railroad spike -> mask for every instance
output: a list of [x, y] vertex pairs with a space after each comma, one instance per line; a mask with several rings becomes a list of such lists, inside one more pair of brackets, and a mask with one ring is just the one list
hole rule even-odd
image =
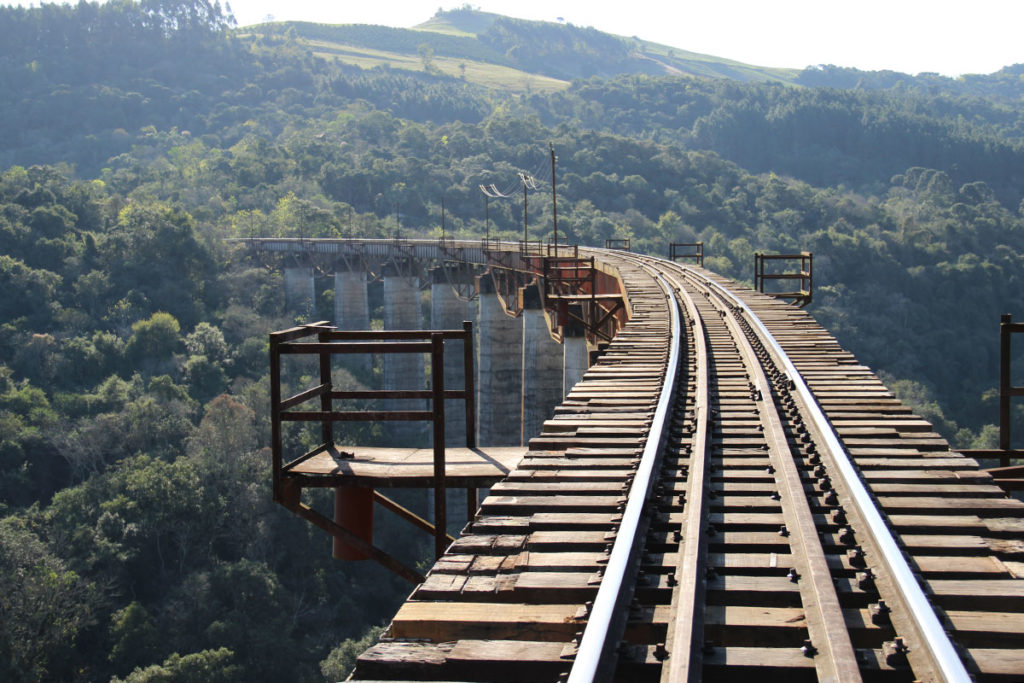
[[910, 650], [905, 644], [902, 637], [897, 637], [892, 641], [883, 642], [882, 651], [887, 664], [894, 667], [907, 665], [907, 654]]
[[810, 639], [805, 639], [801, 648], [801, 652], [807, 657], [813, 658], [817, 654], [817, 650]]
[[669, 658], [669, 653], [666, 648], [664, 643], [657, 643], [653, 654], [655, 658], [659, 661], [663, 661]]
[[876, 625], [881, 626], [890, 625], [891, 621], [890, 616], [891, 610], [883, 599], [879, 599], [877, 603], [870, 604], [868, 609], [872, 622]]
[[864, 571], [857, 573], [856, 578], [858, 587], [862, 590], [866, 591], [875, 588], [874, 573], [867, 567]]

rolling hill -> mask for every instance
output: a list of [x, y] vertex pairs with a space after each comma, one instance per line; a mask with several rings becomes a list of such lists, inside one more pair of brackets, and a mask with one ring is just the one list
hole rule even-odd
[[432, 19], [412, 29], [362, 25], [328, 25], [305, 22], [285, 22], [264, 27], [289, 34], [322, 57], [365, 68], [384, 66], [395, 69], [430, 72], [460, 78], [472, 83], [515, 92], [549, 92], [567, 88], [572, 80], [629, 75], [686, 75], [710, 78], [725, 78], [745, 82], [796, 82], [799, 70], [761, 67], [688, 51], [632, 37], [617, 36], [569, 24], [521, 20], [469, 9], [438, 12]]

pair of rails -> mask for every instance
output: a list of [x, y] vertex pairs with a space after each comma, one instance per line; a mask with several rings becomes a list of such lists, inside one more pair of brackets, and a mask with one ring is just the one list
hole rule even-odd
[[[689, 433], [685, 518], [673, 584], [672, 613], [665, 643], [659, 643], [653, 655], [662, 661], [662, 681], [698, 680], [702, 677], [704, 587], [708, 549], [708, 508], [712, 422], [708, 364], [710, 340], [693, 292], [704, 298], [703, 309], [716, 311], [728, 328], [743, 362], [773, 465], [794, 554], [791, 578], [800, 583], [809, 637], [804, 646], [805, 655], [813, 658], [818, 680], [861, 681], [860, 667], [844, 621], [843, 613], [795, 456], [787, 439], [784, 423], [795, 414], [802, 439], [814, 443], [812, 461], [827, 483], [828, 497], [856, 529], [856, 535], [870, 563], [860, 580], [872, 583], [887, 599], [879, 602], [900, 635], [884, 647], [887, 658], [908, 658], [918, 679], [969, 682], [970, 676], [871, 495], [829, 421], [792, 360], [749, 305], [716, 282], [687, 267], [639, 257], [619, 257], [633, 260], [654, 276], [669, 302], [671, 338], [661, 391], [641, 460], [636, 470], [601, 585], [592, 604], [568, 679], [572, 683], [613, 679], [635, 583], [652, 501], [676, 401], [687, 401]], [[689, 392], [676, 387], [686, 347], [684, 329], [688, 327], [694, 361]], [[772, 397], [799, 409], [787, 417]]]

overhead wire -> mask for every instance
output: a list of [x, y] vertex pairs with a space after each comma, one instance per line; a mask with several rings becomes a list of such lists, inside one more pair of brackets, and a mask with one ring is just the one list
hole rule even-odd
[[519, 192], [525, 184], [528, 191], [538, 191], [551, 185], [552, 181], [552, 173], [549, 165], [542, 161], [540, 161], [533, 173], [519, 170], [517, 180], [511, 180], [501, 188], [497, 187], [496, 183], [478, 185], [481, 191], [490, 198], [510, 198]]

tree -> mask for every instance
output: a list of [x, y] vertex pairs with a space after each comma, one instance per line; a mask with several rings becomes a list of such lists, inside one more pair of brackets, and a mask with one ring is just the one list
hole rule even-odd
[[201, 355], [215, 362], [222, 362], [228, 358], [229, 350], [222, 331], [217, 327], [207, 322], [200, 322], [195, 328], [185, 339], [185, 346], [189, 354], [194, 356]]
[[320, 662], [321, 673], [326, 679], [334, 681], [346, 680], [354, 668], [359, 655], [377, 642], [384, 630], [382, 626], [373, 626], [360, 638], [347, 639], [331, 651], [327, 658]]
[[51, 553], [23, 519], [16, 517], [0, 518], [0, 583], [4, 588], [0, 594], [0, 678], [15, 683], [23, 681], [57, 680], [72, 675], [66, 668], [78, 634], [92, 620], [96, 594], [93, 586], [68, 569], [64, 562]]
[[192, 355], [186, 361], [184, 367], [184, 374], [192, 396], [201, 403], [205, 403], [226, 389], [227, 383], [227, 377], [222, 363], [203, 355]]
[[115, 612], [111, 619], [110, 636], [114, 644], [110, 651], [108, 658], [116, 671], [130, 671], [152, 660], [153, 655], [157, 653], [161, 640], [160, 634], [152, 617], [142, 604], [134, 600], [125, 607]]
[[182, 656], [175, 652], [161, 664], [137, 669], [124, 679], [114, 678], [111, 683], [232, 683], [249, 680], [242, 667], [234, 663], [234, 653], [229, 649], [223, 647], [189, 654]]
[[174, 354], [181, 346], [180, 325], [175, 317], [165, 312], [158, 312], [146, 319], [132, 324], [132, 334], [126, 346], [126, 353], [128, 357], [151, 372], [155, 372], [162, 368], [168, 368]]
[[421, 43], [417, 48], [424, 70], [431, 74], [436, 68], [433, 63], [434, 50], [428, 43]]

